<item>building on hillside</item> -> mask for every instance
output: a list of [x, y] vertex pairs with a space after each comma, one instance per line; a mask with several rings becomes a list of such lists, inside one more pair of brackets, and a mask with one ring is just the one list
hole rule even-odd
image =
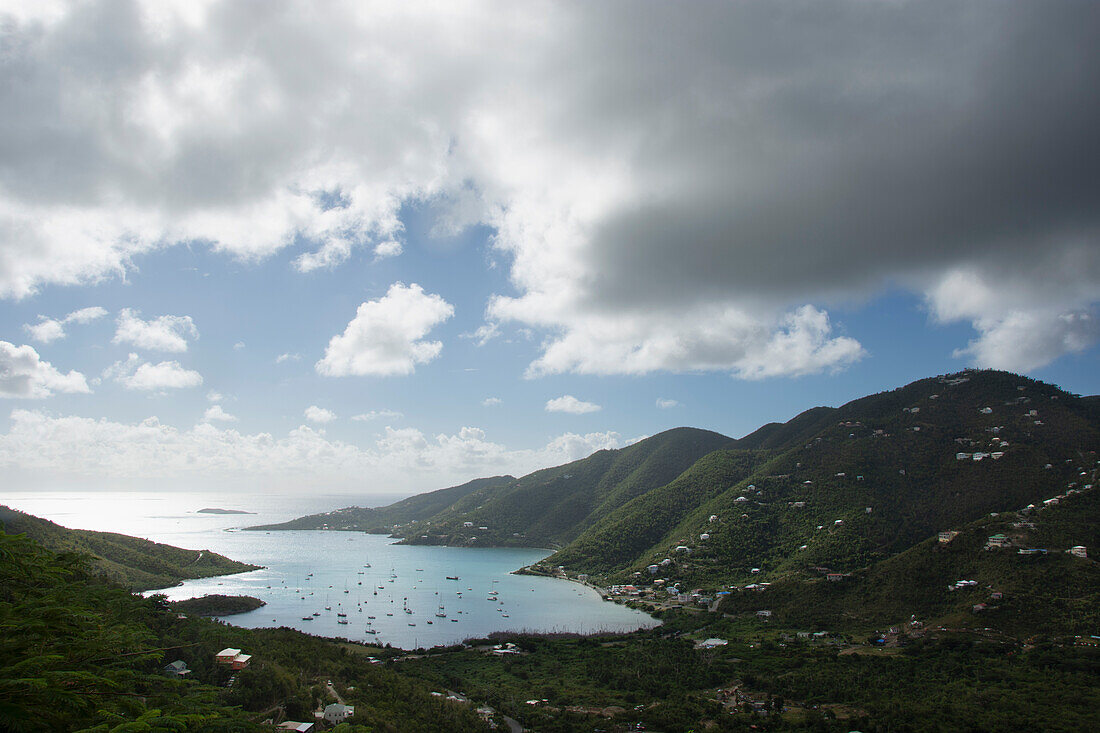
[[1066, 551], [1070, 554], [1076, 557], [1087, 559], [1087, 550], [1085, 546], [1076, 546]]
[[756, 616], [760, 618], [769, 618], [773, 615], [771, 610], [763, 609], [765, 610], [760, 610], [756, 611]]
[[177, 660], [161, 668], [164, 676], [181, 678], [191, 673], [187, 667], [186, 663], [181, 660]]
[[234, 648], [226, 648], [215, 655], [215, 662], [223, 664], [230, 664], [237, 656], [241, 654], [241, 650]]
[[354, 716], [355, 709], [354, 706], [350, 706], [338, 703], [333, 703], [326, 706], [323, 713], [323, 719], [330, 724], [335, 725], [345, 721], [348, 718]]
[[1005, 548], [1011, 546], [1011, 540], [1003, 534], [998, 533], [989, 537], [985, 546], [987, 550], [998, 548]]
[[826, 579], [831, 582], [837, 582], [843, 580], [845, 576], [841, 573], [832, 572], [826, 574]]
[[958, 536], [959, 532], [955, 531], [942, 531], [938, 533], [938, 539], [939, 543], [944, 544], [951, 542], [954, 538]]
[[230, 668], [233, 670], [243, 670], [249, 666], [251, 655], [241, 653], [235, 656], [230, 662]]
[[276, 729], [283, 731], [293, 731], [296, 733], [314, 733], [316, 730], [316, 724], [312, 722], [287, 721], [278, 725]]
[[695, 643], [695, 648], [700, 649], [711, 649], [722, 646], [726, 646], [729, 642], [727, 640], [718, 638], [709, 638]]

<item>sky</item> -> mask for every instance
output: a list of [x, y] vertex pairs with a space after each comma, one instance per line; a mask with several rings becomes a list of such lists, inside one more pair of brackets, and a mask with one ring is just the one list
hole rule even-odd
[[0, 471], [9, 490], [117, 490], [346, 493], [364, 502], [567, 462], [684, 424], [740, 437], [767, 423], [967, 367], [1014, 370], [1086, 395], [1100, 391], [1100, 4], [1093, 2], [787, 1], [749, 2], [258, 2], [98, 0], [29, 3], [0, 0]]

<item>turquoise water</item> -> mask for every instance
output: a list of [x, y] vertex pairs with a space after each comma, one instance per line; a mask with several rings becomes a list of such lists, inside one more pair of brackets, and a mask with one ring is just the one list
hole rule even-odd
[[[173, 601], [212, 593], [252, 595], [268, 603], [255, 611], [226, 618], [226, 622], [245, 627], [289, 626], [316, 635], [341, 637], [410, 649], [452, 643], [498, 631], [574, 632], [625, 631], [657, 625], [647, 614], [601, 600], [596, 591], [568, 581], [510, 574], [546, 556], [550, 551], [537, 549], [400, 546], [387, 536], [317, 531], [269, 532], [236, 531], [236, 527], [272, 522], [354, 503], [346, 497], [257, 497], [229, 502], [223, 497], [166, 495], [69, 493], [5, 496], [2, 502], [66, 526], [120, 532], [194, 549], [209, 549], [240, 561], [265, 566], [259, 571], [194, 581], [159, 591]], [[205, 515], [195, 511], [208, 506], [256, 511], [256, 515]]]

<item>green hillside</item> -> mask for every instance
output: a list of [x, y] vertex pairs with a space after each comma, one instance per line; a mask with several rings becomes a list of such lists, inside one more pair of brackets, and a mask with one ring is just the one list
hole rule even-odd
[[1092, 466], [1100, 440], [1100, 424], [1089, 402], [1033, 380], [1001, 372], [982, 371], [923, 380], [891, 392], [870, 396], [835, 409], [816, 408], [783, 425], [768, 426], [736, 443], [736, 450], [714, 452], [670, 484], [640, 496], [597, 523], [545, 563], [576, 572], [601, 573], [624, 571], [623, 576], [666, 561], [659, 576], [688, 585], [711, 586], [808, 572], [816, 566], [847, 573], [900, 553], [945, 529], [1054, 496], [1084, 468]]
[[286, 523], [248, 528], [257, 530], [312, 529], [358, 530], [392, 533], [413, 544], [561, 546], [634, 498], [668, 484], [705, 455], [734, 441], [718, 433], [690, 428], [676, 428], [651, 437], [623, 449], [600, 451], [584, 459], [535, 472], [518, 479], [506, 476], [473, 481], [463, 485], [421, 495], [379, 509], [350, 508], [296, 519]]
[[480, 478], [460, 485], [413, 496], [390, 505], [376, 508], [355, 506], [297, 518], [283, 523], [246, 527], [245, 530], [312, 530], [327, 529], [376, 533], [390, 533], [396, 525], [427, 520], [469, 495], [477, 495], [510, 485], [516, 480], [509, 475], [489, 478]]
[[107, 579], [137, 591], [173, 586], [183, 580], [244, 572], [255, 570], [259, 566], [238, 562], [207, 550], [189, 550], [115, 533], [69, 529], [48, 521], [0, 505], [0, 525], [10, 534], [25, 534], [45, 548], [58, 553], [74, 553], [89, 556], [91, 570]]

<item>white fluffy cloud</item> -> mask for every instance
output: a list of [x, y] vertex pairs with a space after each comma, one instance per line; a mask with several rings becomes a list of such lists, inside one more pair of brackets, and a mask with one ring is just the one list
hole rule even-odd
[[98, 306], [93, 306], [77, 310], [70, 313], [62, 319], [53, 319], [40, 315], [38, 324], [25, 324], [24, 327], [34, 340], [44, 343], [48, 343], [66, 336], [64, 325], [71, 323], [86, 324], [107, 315], [107, 310]]
[[[3, 168], [0, 172], [0, 297], [27, 297], [47, 283], [85, 283], [128, 273], [141, 253], [181, 243], [201, 243], [248, 261], [294, 247], [300, 271], [336, 266], [360, 249], [382, 259], [402, 251], [402, 205], [427, 201], [442, 211], [437, 228], [453, 232], [478, 224], [494, 229], [493, 247], [509, 271], [512, 292], [489, 303], [487, 336], [495, 323], [540, 330], [546, 339], [530, 374], [721, 370], [750, 379], [844, 368], [862, 353], [852, 338], [831, 336], [813, 313], [899, 287], [928, 296], [944, 274], [965, 265], [991, 281], [1004, 268], [1034, 277], [1005, 279], [1007, 309], [976, 312], [966, 319], [979, 336], [965, 352], [975, 359], [1034, 365], [1079, 347], [1087, 313], [1100, 301], [1100, 149], [1094, 132], [1100, 125], [1094, 70], [1100, 63], [1092, 4], [1057, 0], [972, 4], [834, 2], [712, 3], [685, 13], [674, 4], [650, 3], [626, 25], [616, 4], [471, 2], [441, 4], [287, 6], [263, 15], [233, 2], [91, 1], [71, 4], [20, 3], [5, 12]], [[357, 362], [334, 352], [325, 373], [409, 373], [418, 356]], [[1055, 315], [1036, 298], [1053, 271], [1067, 294]], [[1010, 310], [1020, 349], [997, 327]], [[1053, 325], [1063, 336], [1045, 339], [1039, 330]]]
[[664, 398], [658, 398], [656, 401], [656, 406], [660, 409], [670, 409], [675, 407], [680, 406], [681, 403], [676, 400], [672, 399]]
[[602, 406], [589, 402], [581, 401], [571, 395], [565, 395], [561, 397], [548, 400], [545, 406], [545, 410], [549, 412], [561, 412], [573, 414], [583, 414], [595, 412], [600, 410]]
[[136, 353], [130, 353], [126, 361], [119, 361], [104, 370], [102, 377], [113, 379], [128, 389], [142, 391], [157, 391], [198, 387], [202, 385], [204, 379], [197, 371], [186, 369], [176, 361], [163, 361], [155, 364], [143, 361]]
[[383, 298], [362, 303], [343, 333], [332, 337], [321, 360], [316, 363], [316, 372], [326, 376], [372, 375], [377, 376], [412, 374], [416, 365], [433, 361], [442, 350], [442, 342], [423, 339], [431, 329], [452, 317], [455, 308], [438, 295], [425, 293], [418, 284], [393, 283]]
[[49, 362], [42, 360], [36, 350], [28, 345], [17, 346], [6, 341], [0, 341], [0, 397], [41, 399], [48, 397], [56, 392], [71, 393], [90, 393], [86, 378], [79, 372], [73, 370], [64, 375]]
[[69, 487], [74, 479], [85, 479], [91, 486], [104, 479], [182, 479], [187, 486], [236, 487], [247, 480], [266, 487], [301, 488], [304, 484], [334, 491], [363, 491], [362, 476], [371, 476], [375, 485], [385, 485], [387, 491], [424, 491], [459, 483], [472, 477], [507, 473], [521, 475], [539, 468], [582, 458], [599, 449], [621, 447], [624, 443], [616, 433], [563, 434], [537, 449], [509, 449], [488, 439], [483, 430], [467, 426], [454, 434], [428, 436], [415, 429], [386, 429], [373, 444], [362, 447], [328, 438], [321, 432], [304, 426], [279, 437], [266, 433], [248, 434], [203, 422], [186, 431], [161, 423], [155, 416], [133, 424], [74, 416], [55, 417], [40, 412], [17, 409], [12, 411], [10, 432], [0, 435], [0, 469], [10, 476], [17, 475], [36, 488], [54, 481]]
[[482, 402], [482, 406], [489, 407], [497, 406], [502, 404], [502, 400], [497, 397], [487, 397]]
[[210, 407], [205, 411], [202, 419], [206, 422], [218, 421], [225, 422], [235, 422], [239, 419], [232, 414], [228, 413], [219, 405], [215, 404]]
[[300, 354], [296, 353], [288, 353], [290, 352], [281, 354], [276, 358], [275, 363], [280, 364], [289, 361], [298, 361], [302, 358]]
[[320, 424], [324, 424], [334, 420], [338, 417], [333, 411], [313, 405], [311, 405], [304, 410], [304, 418], [310, 422]]
[[1066, 280], [1056, 277], [1034, 286], [1035, 294], [1021, 302], [1011, 274], [992, 275], [970, 268], [950, 271], [929, 289], [928, 300], [933, 316], [942, 323], [970, 321], [979, 335], [966, 346], [955, 351], [955, 355], [967, 359], [975, 366], [1025, 372], [1044, 366], [1061, 354], [1081, 352], [1100, 340], [1100, 322], [1094, 309], [1079, 307], [1089, 299], [1079, 293], [1063, 289]]
[[117, 327], [113, 342], [117, 344], [126, 343], [143, 349], [173, 352], [185, 352], [188, 347], [188, 338], [198, 338], [198, 331], [190, 316], [181, 316], [165, 315], [146, 321], [141, 319], [137, 311], [127, 308], [121, 311], [117, 320]]

